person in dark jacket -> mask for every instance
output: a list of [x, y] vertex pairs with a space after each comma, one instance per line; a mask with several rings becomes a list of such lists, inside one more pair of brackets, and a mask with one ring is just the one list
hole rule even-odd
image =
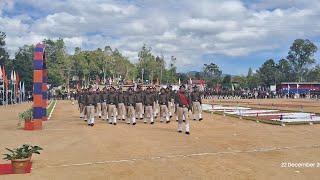
[[127, 109], [127, 124], [130, 124], [131, 120], [134, 126], [136, 123], [135, 113], [136, 101], [135, 97], [136, 97], [134, 93], [133, 94], [133, 89], [131, 88], [129, 88], [127, 94], [126, 94], [124, 103]]
[[117, 117], [116, 119], [117, 113], [117, 109], [118, 103], [117, 94], [114, 87], [111, 87], [110, 92], [108, 95], [107, 101], [108, 103], [108, 108], [109, 124], [112, 124], [112, 120], [113, 120], [113, 124], [116, 125], [117, 123]]
[[165, 114], [166, 119], [166, 123], [169, 123], [170, 122], [168, 110], [169, 104], [168, 104], [170, 100], [168, 99], [170, 99], [164, 88], [163, 87], [160, 91], [160, 95], [159, 93], [157, 100], [158, 98], [158, 101], [160, 109], [160, 123], [164, 122], [163, 121], [163, 118]]
[[197, 86], [194, 86], [194, 90], [191, 94], [192, 108], [194, 109], [192, 110], [193, 116], [193, 120], [197, 120], [196, 119], [195, 113], [198, 112], [199, 121], [202, 121], [202, 111], [201, 104], [202, 106], [201, 94]]
[[85, 97], [85, 103], [87, 110], [87, 114], [88, 118], [87, 123], [88, 121], [88, 126], [94, 126], [95, 109], [96, 105], [96, 100], [95, 95], [93, 91], [93, 88], [91, 87], [89, 87], [89, 92]]
[[151, 91], [150, 87], [148, 87], [145, 94], [144, 93], [143, 103], [145, 106], [145, 112], [144, 123], [147, 123], [147, 117], [151, 118], [150, 119], [150, 124], [154, 124], [154, 116], [153, 112], [154, 100], [154, 95]]

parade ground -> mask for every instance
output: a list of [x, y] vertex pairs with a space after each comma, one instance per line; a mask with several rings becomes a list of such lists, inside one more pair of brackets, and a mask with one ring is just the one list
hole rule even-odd
[[[31, 173], [22, 175], [0, 175], [0, 179], [11, 180], [24, 179], [24, 180], [65, 179], [71, 180], [88, 179], [96, 180], [115, 179], [245, 179], [319, 179], [320, 171], [320, 125], [299, 125], [279, 126], [260, 123], [219, 115], [204, 113], [202, 122], [191, 120], [190, 129], [191, 135], [177, 133], [177, 124], [172, 117], [170, 124], [159, 124], [159, 116], [153, 125], [145, 124], [139, 119], [136, 126], [128, 125], [124, 122], [120, 122], [115, 126], [97, 118], [94, 127], [88, 127], [84, 121], [80, 119], [77, 105], [72, 106], [70, 101], [63, 101], [59, 100], [50, 120], [43, 122], [43, 130], [37, 131], [25, 131], [17, 127], [19, 113], [30, 107], [32, 103], [25, 103], [14, 106], [0, 107], [0, 154], [4, 154], [6, 147], [11, 148], [16, 147], [24, 143], [29, 143], [43, 147], [42, 155], [33, 155], [33, 164]], [[294, 100], [276, 99], [278, 100], [239, 100], [238, 104], [255, 104], [280, 104], [284, 106], [298, 104], [297, 110], [302, 102], [306, 111], [318, 111], [318, 101]], [[225, 103], [232, 100], [209, 100], [208, 103], [216, 104]], [[7, 163], [1, 158], [0, 163]]]

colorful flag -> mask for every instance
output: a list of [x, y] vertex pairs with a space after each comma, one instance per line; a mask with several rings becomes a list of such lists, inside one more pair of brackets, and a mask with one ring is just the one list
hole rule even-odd
[[7, 75], [5, 75], [5, 76], [6, 90], [10, 89], [9, 88], [9, 83]]
[[19, 82], [20, 82], [20, 77], [17, 71], [16, 76], [16, 81]]
[[159, 85], [159, 79], [157, 78], [156, 84]]
[[180, 86], [181, 83], [180, 79], [180, 77], [178, 82]]
[[192, 81], [191, 77], [190, 80], [189, 79], [191, 86], [193, 84]]
[[79, 82], [77, 85], [77, 90], [80, 91], [81, 91], [81, 86]]
[[2, 75], [4, 79], [6, 78], [6, 74], [4, 66], [2, 70]]
[[16, 77], [16, 73], [17, 72], [13, 71], [13, 79], [15, 82], [17, 78]]
[[11, 73], [10, 80], [13, 80], [14, 79], [14, 75], [12, 70]]
[[0, 79], [3, 79], [3, 76], [1, 66], [0, 67]]

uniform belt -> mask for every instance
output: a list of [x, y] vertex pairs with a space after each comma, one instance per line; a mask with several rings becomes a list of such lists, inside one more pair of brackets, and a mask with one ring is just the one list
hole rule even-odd
[[153, 106], [150, 104], [146, 104], [146, 106]]
[[133, 104], [128, 104], [128, 106], [133, 106]]
[[88, 104], [88, 106], [92, 106], [94, 104]]
[[187, 106], [185, 105], [179, 105], [179, 107], [181, 107], [185, 108]]
[[110, 103], [108, 104], [113, 105], [115, 103]]
[[139, 103], [143, 103], [141, 102], [136, 102]]
[[193, 100], [196, 102], [198, 102], [198, 100]]
[[106, 100], [104, 100], [102, 101], [106, 102]]
[[161, 103], [162, 105], [166, 105], [166, 103]]

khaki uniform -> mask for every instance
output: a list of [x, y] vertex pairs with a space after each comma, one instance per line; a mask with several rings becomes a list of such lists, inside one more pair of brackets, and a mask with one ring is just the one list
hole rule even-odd
[[117, 122], [117, 117], [116, 119], [117, 113], [117, 95], [114, 91], [114, 93], [110, 92], [108, 95], [108, 112], [109, 120], [109, 124], [112, 124], [112, 119], [113, 121], [113, 123], [116, 124]]
[[153, 110], [154, 116], [156, 119], [158, 112], [158, 95], [157, 91], [153, 91], [155, 92], [152, 92], [154, 101], [153, 106]]
[[196, 116], [195, 118], [196, 112], [198, 113], [198, 117], [201, 122], [202, 118], [202, 111], [201, 104], [202, 104], [201, 97], [201, 93], [199, 91], [195, 91], [191, 93], [191, 98], [193, 110], [192, 109], [193, 116], [193, 120], [196, 120]]
[[71, 98], [72, 105], [74, 105], [75, 98], [75, 94], [73, 92], [70, 94]]
[[[188, 92], [178, 92], [176, 95], [175, 101], [177, 105], [178, 123], [178, 131], [181, 132], [182, 130], [182, 123], [185, 118], [186, 129], [186, 132], [190, 132], [190, 128], [188, 118], [188, 110], [191, 110], [191, 103], [190, 98]], [[183, 96], [187, 102], [186, 101], [186, 105], [183, 101], [183, 97], [182, 99]], [[182, 97], [179, 96], [181, 95]]]
[[174, 92], [170, 90], [167, 92], [169, 98], [168, 105], [168, 109], [170, 117], [173, 115], [171, 114], [175, 112], [174, 97]]
[[141, 90], [140, 92], [136, 92], [135, 95], [136, 105], [135, 109], [136, 107], [135, 111], [136, 109], [136, 115], [139, 116], [140, 119], [143, 119], [144, 110], [143, 105], [143, 94], [144, 94]]
[[97, 116], [101, 117], [101, 96], [100, 92], [96, 92], [95, 96], [96, 100], [96, 105], [97, 103], [95, 111], [95, 116]]
[[167, 93], [160, 93], [158, 96], [158, 101], [160, 108], [160, 122], [164, 121], [162, 120], [164, 116], [166, 116], [166, 120], [167, 122], [171, 121], [169, 119], [168, 107], [169, 103], [169, 97]]
[[125, 97], [125, 101], [124, 103], [127, 109], [127, 124], [131, 124], [130, 123], [131, 120], [134, 125], [136, 123], [135, 114], [136, 111], [135, 110], [136, 103], [135, 96], [132, 92], [132, 94], [128, 93]]
[[121, 118], [124, 122], [126, 113], [126, 108], [124, 103], [125, 99], [125, 94], [123, 92], [119, 92], [118, 95], [118, 117], [119, 121]]
[[86, 122], [88, 118], [87, 113], [88, 115], [85, 101], [86, 96], [88, 93], [89, 92], [84, 92], [81, 98], [82, 106], [83, 118]]
[[101, 100], [102, 104], [101, 102], [102, 110], [102, 119], [104, 120], [108, 120], [108, 103], [107, 105], [108, 101], [107, 103], [108, 94], [105, 92], [104, 92], [99, 96], [101, 96]]
[[87, 111], [87, 115], [88, 119], [87, 121], [89, 125], [92, 124], [94, 124], [94, 109], [96, 105], [95, 96], [93, 93], [89, 92], [85, 97], [85, 103]]
[[145, 112], [144, 123], [147, 123], [146, 117], [150, 117], [150, 122], [153, 123], [154, 121], [154, 116], [153, 112], [154, 113], [153, 109], [154, 103], [154, 94], [150, 92], [148, 93], [149, 92], [145, 93], [144, 98]]
[[83, 108], [84, 106], [82, 102], [83, 94], [84, 93], [80, 92], [77, 97], [78, 104], [79, 106], [80, 114], [80, 118], [83, 118]]

